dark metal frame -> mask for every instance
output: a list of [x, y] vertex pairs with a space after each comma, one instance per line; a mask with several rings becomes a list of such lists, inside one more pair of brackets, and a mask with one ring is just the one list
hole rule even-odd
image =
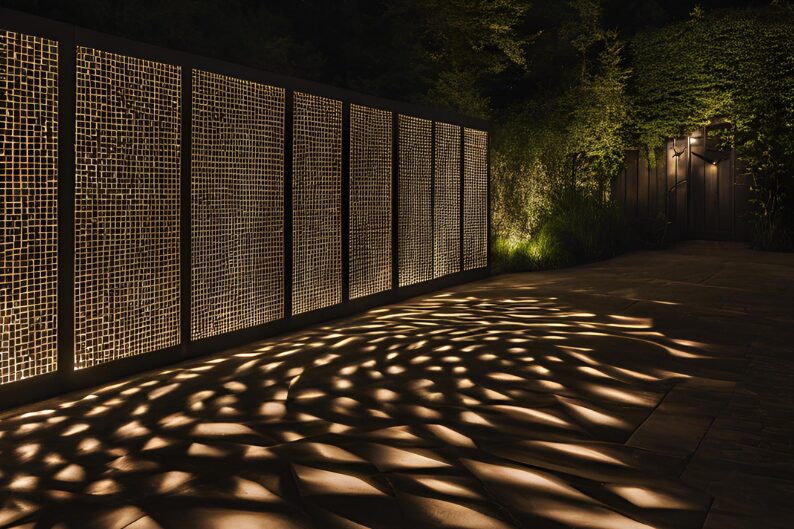
[[[487, 201], [488, 259], [486, 268], [464, 271], [464, 128], [471, 128], [491, 133], [487, 121], [437, 109], [389, 100], [344, 89], [266, 72], [248, 67], [137, 42], [38, 17], [0, 8], [0, 28], [56, 40], [59, 44], [59, 104], [58, 275], [58, 371], [0, 386], [0, 410], [36, 401], [201, 355], [225, 350], [317, 323], [348, 316], [372, 308], [487, 276], [491, 266], [491, 245], [490, 162], [488, 166]], [[181, 145], [180, 345], [114, 361], [78, 371], [74, 371], [74, 287], [75, 63], [77, 46], [85, 46], [134, 57], [181, 66], [182, 77]], [[279, 87], [285, 89], [284, 180], [284, 314], [281, 319], [262, 325], [195, 341], [191, 339], [191, 159], [192, 71], [198, 69]], [[343, 108], [342, 169], [342, 300], [340, 304], [296, 316], [292, 316], [292, 200], [293, 94], [296, 90], [341, 101]], [[399, 163], [399, 133], [398, 118], [400, 114], [433, 120], [432, 151], [435, 176], [435, 121], [442, 121], [461, 126], [460, 272], [406, 287], [399, 287], [398, 277]], [[390, 290], [349, 301], [349, 231], [350, 103], [392, 111], [392, 285]]]

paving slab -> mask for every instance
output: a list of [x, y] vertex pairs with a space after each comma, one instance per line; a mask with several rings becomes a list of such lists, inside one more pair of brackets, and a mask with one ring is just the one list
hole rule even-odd
[[0, 418], [0, 527], [165, 529], [191, 527], [360, 528], [645, 528], [674, 529], [789, 528], [794, 522], [794, 255], [755, 252], [732, 243], [690, 242], [660, 252], [637, 252], [591, 265], [550, 272], [501, 275], [163, 369], [5, 413]]

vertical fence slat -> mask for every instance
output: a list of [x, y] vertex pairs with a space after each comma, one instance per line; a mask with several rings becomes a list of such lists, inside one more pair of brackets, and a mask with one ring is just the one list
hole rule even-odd
[[191, 167], [192, 145], [192, 83], [193, 69], [185, 64], [182, 69], [182, 140], [181, 153], [181, 202], [180, 206], [181, 216], [180, 272], [181, 276], [180, 286], [181, 332], [181, 356], [186, 357], [188, 353], [188, 346], [191, 339], [191, 301], [192, 297], [191, 268], [191, 247], [192, 243], [191, 230], [192, 213], [191, 208]]
[[391, 201], [392, 223], [392, 290], [399, 289], [399, 168], [399, 114], [395, 111], [392, 115], [392, 194]]
[[491, 203], [491, 134], [486, 132], [485, 137], [485, 265], [490, 274], [491, 268], [491, 245], [493, 242], [493, 226], [491, 217], [493, 214]]
[[465, 127], [460, 126], [460, 150], [459, 154], [460, 158], [460, 170], [459, 193], [459, 209], [458, 213], [459, 217], [459, 271], [464, 271], [464, 265], [464, 212], [465, 190]]
[[341, 233], [342, 283], [342, 303], [346, 303], [350, 297], [350, 103], [346, 101], [342, 103], [342, 163], [341, 186]]
[[431, 265], [430, 278], [436, 277], [436, 246], [438, 243], [436, 231], [436, 221], [435, 217], [436, 213], [436, 186], [437, 178], [436, 155], [436, 138], [437, 124], [434, 120], [431, 124], [430, 151], [430, 164], [431, 168], [430, 189], [430, 217], [431, 247], [431, 257], [430, 255]]
[[75, 59], [76, 49], [73, 31], [68, 37], [61, 40], [59, 47], [59, 147], [58, 230], [58, 373], [62, 382], [68, 386], [74, 370], [74, 221], [75, 152], [74, 148], [75, 130]]
[[292, 187], [293, 165], [293, 128], [294, 106], [294, 94], [293, 90], [287, 90], [285, 94], [284, 147], [284, 184], [283, 213], [284, 223], [283, 227], [284, 241], [284, 317], [288, 320], [292, 318], [293, 246], [292, 242], [293, 236], [293, 220]]

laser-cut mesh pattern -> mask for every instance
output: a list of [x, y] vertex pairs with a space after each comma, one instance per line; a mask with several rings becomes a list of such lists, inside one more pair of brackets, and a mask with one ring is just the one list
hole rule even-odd
[[77, 47], [75, 218], [75, 367], [79, 369], [176, 345], [179, 341], [180, 305], [180, 103], [181, 79], [179, 67], [124, 56], [83, 47]]
[[297, 92], [294, 96], [293, 163], [293, 279], [292, 314], [304, 313], [340, 303], [342, 294], [341, 237], [341, 169], [342, 147], [342, 105], [339, 101]]
[[33, 36], [0, 30], [0, 172], [2, 176], [0, 182], [0, 254], [2, 258], [0, 270], [0, 385], [55, 371], [57, 367], [57, 242], [58, 156], [58, 42]]
[[460, 271], [460, 126], [443, 123], [436, 123], [435, 142], [434, 212], [434, 274], [437, 278]]
[[487, 267], [487, 252], [488, 230], [487, 222], [488, 208], [487, 204], [488, 196], [488, 136], [486, 132], [473, 129], [465, 128], [464, 134], [464, 269], [468, 270]]
[[281, 318], [283, 314], [283, 253], [284, 89], [206, 72], [193, 70], [192, 184], [191, 305], [191, 337], [200, 339], [259, 325]]
[[391, 112], [351, 104], [350, 116], [350, 298], [354, 299], [381, 292], [391, 288], [392, 245], [391, 240], [392, 131], [392, 116]]
[[424, 119], [400, 115], [398, 119], [399, 129], [399, 212], [398, 235], [399, 271], [398, 269], [399, 286], [405, 286], [433, 279], [432, 178], [432, 122]]

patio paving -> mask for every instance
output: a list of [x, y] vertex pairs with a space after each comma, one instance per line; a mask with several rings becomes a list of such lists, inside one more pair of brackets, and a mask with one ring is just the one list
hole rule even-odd
[[327, 324], [7, 413], [0, 421], [0, 528], [345, 528], [702, 528], [794, 528], [794, 255], [755, 253], [737, 244], [690, 242], [663, 252], [638, 252], [598, 264], [551, 272], [497, 276]]

